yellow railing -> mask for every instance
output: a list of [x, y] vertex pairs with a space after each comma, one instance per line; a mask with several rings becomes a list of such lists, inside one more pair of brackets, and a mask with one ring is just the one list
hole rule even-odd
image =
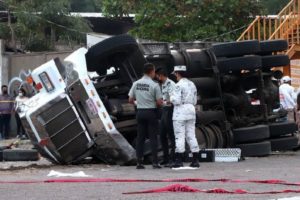
[[293, 37], [297, 36], [296, 40], [299, 41], [299, 35], [291, 34], [292, 29], [299, 26], [299, 19], [298, 21], [300, 10], [300, 0], [293, 0], [288, 3], [278, 15], [274, 16], [257, 16], [255, 19], [242, 34], [238, 39], [238, 41], [245, 40], [257, 40], [278, 39], [282, 39], [283, 35], [287, 39], [294, 41], [294, 38], [288, 38], [289, 36]]
[[269, 38], [273, 33], [275, 30], [277, 21], [277, 17], [263, 16], [257, 16], [255, 19], [242, 34], [238, 40], [238, 41], [247, 40], [265, 40]]
[[288, 41], [290, 47], [294, 44], [299, 44], [300, 40], [299, 35], [300, 37], [299, 28], [299, 15], [292, 12], [290, 14], [286, 16], [286, 17], [281, 23], [278, 27], [273, 33], [270, 37], [269, 40], [282, 39], [284, 39]]

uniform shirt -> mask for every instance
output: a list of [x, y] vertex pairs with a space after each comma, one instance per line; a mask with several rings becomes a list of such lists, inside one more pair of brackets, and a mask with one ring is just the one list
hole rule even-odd
[[293, 87], [286, 83], [283, 83], [279, 88], [280, 99], [280, 103], [284, 109], [294, 109], [296, 105], [296, 103], [294, 99], [295, 95], [295, 91], [294, 87]]
[[176, 86], [176, 84], [171, 80], [167, 78], [165, 82], [163, 83], [161, 87], [162, 87], [162, 91], [164, 106], [171, 106], [171, 105], [167, 103], [170, 102], [170, 97]]
[[196, 117], [195, 105], [197, 104], [197, 91], [196, 87], [193, 82], [185, 78], [182, 78], [176, 85], [175, 89], [172, 94], [170, 99], [174, 106], [173, 119], [174, 120], [188, 120], [195, 119]]
[[162, 95], [161, 90], [158, 83], [154, 82], [149, 76], [144, 75], [142, 78], [135, 82], [133, 84], [129, 92], [129, 97], [136, 99], [137, 108], [140, 109], [150, 109], [157, 108], [156, 100], [162, 99]]

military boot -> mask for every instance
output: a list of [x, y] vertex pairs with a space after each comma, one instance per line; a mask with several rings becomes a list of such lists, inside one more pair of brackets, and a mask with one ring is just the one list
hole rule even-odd
[[172, 166], [172, 168], [178, 168], [183, 167], [182, 156], [183, 156], [182, 153], [176, 153], [175, 156], [175, 161]]
[[197, 168], [201, 167], [200, 166], [199, 161], [199, 153], [193, 153], [193, 156], [192, 161], [190, 165], [190, 167]]
[[145, 169], [144, 165], [143, 164], [143, 160], [142, 159], [138, 159], [137, 162], [136, 170], [137, 169]]
[[153, 169], [161, 169], [161, 167], [158, 162], [158, 159], [156, 155], [154, 155], [153, 158], [152, 163]]

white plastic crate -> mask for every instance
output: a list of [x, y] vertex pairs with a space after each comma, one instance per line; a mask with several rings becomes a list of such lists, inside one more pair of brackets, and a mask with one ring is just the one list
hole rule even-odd
[[237, 148], [229, 148], [227, 149], [205, 149], [207, 150], [211, 150], [215, 152], [215, 162], [238, 162], [240, 160], [241, 156], [241, 149]]

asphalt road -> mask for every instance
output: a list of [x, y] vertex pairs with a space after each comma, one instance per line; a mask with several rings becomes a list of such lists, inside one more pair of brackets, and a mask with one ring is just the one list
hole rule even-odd
[[[46, 163], [35, 167], [30, 167], [20, 168], [20, 163], [17, 169], [4, 167], [5, 163], [0, 164], [0, 173], [1, 181], [41, 180], [51, 179], [46, 175], [52, 170], [62, 172], [71, 173], [79, 171], [83, 171], [94, 178], [114, 178], [125, 179], [129, 178], [144, 179], [190, 178], [198, 178], [217, 179], [221, 178], [246, 180], [251, 179], [281, 179], [293, 182], [300, 182], [300, 152], [290, 152], [283, 155], [275, 155], [264, 158], [250, 158], [238, 163], [204, 163], [199, 170], [176, 171], [169, 169], [155, 170], [148, 166], [146, 170], [137, 170], [133, 167], [126, 167], [99, 165], [61, 166], [54, 166]], [[127, 192], [145, 190], [167, 186], [173, 183], [37, 183], [35, 184], [0, 184], [0, 189], [1, 199], [38, 199], [55, 200], [66, 199], [70, 200], [77, 199], [99, 199], [103, 200], [130, 199], [158, 199], [169, 200], [180, 199], [184, 200], [193, 199], [218, 200], [232, 199], [241, 200], [264, 200], [300, 196], [300, 194], [260, 195], [239, 195], [217, 194], [189, 193], [166, 193], [127, 195], [121, 194]], [[200, 189], [205, 189], [222, 188], [230, 190], [239, 189], [244, 189], [253, 192], [290, 189], [298, 189], [300, 187], [244, 183], [228, 183], [206, 182], [204, 183], [183, 183], [183, 184]]]

